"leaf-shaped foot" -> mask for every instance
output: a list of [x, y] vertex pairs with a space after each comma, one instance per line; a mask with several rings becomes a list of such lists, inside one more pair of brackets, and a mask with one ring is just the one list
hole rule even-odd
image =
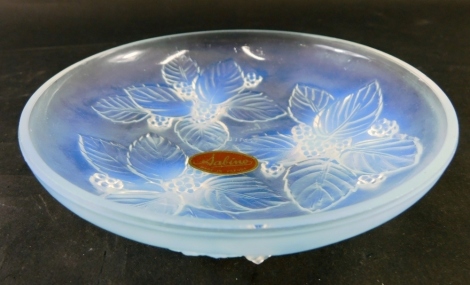
[[330, 161], [326, 159], [310, 159], [302, 162], [289, 168], [284, 178], [285, 184], [285, 189], [289, 196], [302, 208], [311, 212], [323, 210], [337, 203], [345, 198], [352, 192], [356, 190], [356, 184], [357, 178], [355, 174], [345, 167], [339, 164], [335, 161]]

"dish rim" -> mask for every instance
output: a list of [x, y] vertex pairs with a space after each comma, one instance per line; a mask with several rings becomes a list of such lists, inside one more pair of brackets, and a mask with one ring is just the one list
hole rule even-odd
[[[86, 58], [64, 69], [45, 82], [29, 99], [21, 114], [18, 133], [20, 148], [24, 158], [31, 169], [41, 182], [58, 191], [68, 198], [87, 201], [88, 205], [92, 205], [96, 208], [120, 214], [128, 218], [130, 223], [134, 219], [144, 220], [153, 223], [169, 226], [173, 226], [196, 230], [202, 229], [225, 230], [252, 230], [257, 225], [263, 225], [263, 229], [280, 229], [309, 226], [340, 219], [375, 209], [406, 195], [423, 191], [427, 193], [432, 187], [427, 186], [428, 180], [439, 177], [448, 166], [454, 155], [458, 144], [459, 132], [458, 122], [455, 110], [446, 94], [428, 77], [420, 71], [407, 63], [393, 56], [373, 48], [353, 42], [326, 36], [296, 32], [269, 30], [237, 30], [220, 30], [183, 33], [151, 38], [133, 42], [106, 50]], [[310, 38], [315, 38], [328, 41], [332, 44], [337, 43], [362, 49], [404, 69], [428, 86], [443, 108], [446, 121], [446, 131], [444, 140], [441, 147], [430, 163], [414, 176], [408, 179], [380, 196], [340, 208], [318, 213], [314, 213], [301, 216], [265, 219], [245, 219], [239, 220], [207, 219], [175, 216], [164, 214], [156, 214], [106, 200], [79, 187], [69, 181], [50, 168], [35, 149], [29, 131], [29, 124], [32, 112], [38, 100], [52, 84], [73, 70], [88, 62], [129, 47], [148, 43], [161, 41], [170, 38], [216, 34], [230, 34], [263, 34], [296, 36]], [[55, 189], [52, 185], [64, 185], [59, 189]]]

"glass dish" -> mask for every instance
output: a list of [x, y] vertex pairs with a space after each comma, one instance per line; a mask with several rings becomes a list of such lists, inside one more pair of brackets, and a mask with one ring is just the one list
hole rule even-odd
[[137, 241], [193, 255], [220, 257], [245, 256], [258, 264], [268, 256], [292, 253], [316, 248], [348, 238], [378, 226], [407, 209], [431, 188], [448, 165], [455, 151], [458, 139], [458, 122], [451, 103], [439, 87], [415, 68], [387, 54], [358, 44], [321, 36], [277, 31], [240, 31], [236, 30], [193, 33], [169, 36], [136, 42], [99, 53], [64, 70], [49, 80], [31, 97], [22, 114], [19, 130], [19, 141], [25, 159], [39, 181], [60, 202], [81, 217], [109, 231]]

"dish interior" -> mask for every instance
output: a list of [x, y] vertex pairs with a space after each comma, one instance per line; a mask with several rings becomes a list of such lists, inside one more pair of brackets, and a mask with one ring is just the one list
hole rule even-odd
[[[34, 148], [50, 169], [76, 186], [86, 195], [115, 203], [116, 209], [126, 208], [158, 215], [186, 216], [202, 219], [269, 219], [302, 216], [335, 211], [382, 197], [394, 191], [401, 196], [413, 190], [402, 187], [407, 180], [415, 179], [416, 188], [425, 183], [423, 170], [433, 163], [445, 140], [447, 122], [441, 100], [421, 77], [404, 66], [401, 62], [369, 48], [328, 38], [284, 33], [240, 32], [218, 32], [166, 37], [143, 41], [116, 48], [92, 57], [68, 69], [46, 84], [43, 94], [37, 99], [29, 120], [29, 132]], [[211, 151], [230, 151], [255, 157], [259, 166], [245, 173], [226, 175], [215, 174], [199, 170], [188, 164], [189, 157]], [[216, 159], [208, 155], [205, 164], [217, 165]], [[218, 164], [230, 168], [230, 158]]]

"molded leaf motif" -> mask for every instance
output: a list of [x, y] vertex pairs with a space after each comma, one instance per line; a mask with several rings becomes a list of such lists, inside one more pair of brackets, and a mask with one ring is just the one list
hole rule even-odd
[[182, 84], [185, 86], [190, 86], [194, 82], [197, 77], [199, 72], [199, 68], [196, 62], [195, 62], [190, 58], [185, 55], [178, 57], [166, 64], [162, 68], [162, 75], [166, 83], [172, 86], [176, 86]]
[[82, 154], [87, 161], [97, 170], [108, 175], [118, 178], [133, 176], [133, 175], [126, 166], [126, 158], [127, 148], [119, 144], [92, 137], [79, 135], [79, 147]]
[[[234, 148], [258, 158], [260, 168], [251, 174], [228, 176], [216, 176], [187, 166], [188, 157], [180, 147], [166, 138], [150, 132], [136, 140], [127, 148], [119, 144], [88, 136], [79, 136], [79, 148], [83, 156], [97, 172], [90, 176], [89, 181], [95, 189], [95, 194], [119, 203], [132, 205], [156, 213], [218, 219], [251, 219], [293, 216], [327, 209], [339, 203], [358, 188], [374, 190], [390, 175], [417, 164], [423, 151], [419, 139], [398, 134], [400, 129], [396, 121], [379, 117], [383, 107], [382, 91], [377, 80], [340, 100], [325, 91], [306, 84], [297, 84], [290, 95], [286, 112], [275, 101], [261, 92], [253, 91], [264, 79], [258, 74], [244, 72], [234, 60], [230, 59], [213, 64], [201, 71], [197, 63], [184, 54], [185, 50], [169, 57], [161, 67], [163, 84], [134, 86], [124, 89], [127, 96], [115, 96], [99, 100], [91, 107], [99, 116], [116, 123], [135, 123], [147, 120], [147, 130], [165, 134], [174, 139], [189, 152], [193, 153]], [[265, 134], [263, 130], [276, 128], [281, 122], [269, 123], [287, 114], [297, 123], [289, 126], [291, 134]], [[259, 135], [244, 139], [243, 130], [237, 123], [258, 123], [249, 127], [248, 133], [259, 127]], [[228, 143], [230, 136], [238, 143]]]
[[227, 116], [237, 121], [244, 122], [269, 121], [277, 118], [286, 114], [275, 102], [260, 92], [248, 91], [243, 91], [243, 92], [234, 96], [227, 104], [226, 110]]
[[236, 148], [242, 152], [249, 154], [255, 157], [261, 161], [271, 161], [276, 162], [284, 160], [289, 153], [291, 151], [295, 148], [296, 144], [291, 136], [288, 136], [281, 134], [273, 135], [255, 136], [236, 144]]
[[417, 139], [383, 138], [359, 142], [343, 152], [340, 157], [340, 162], [353, 171], [362, 174], [376, 174], [394, 171], [399, 169], [417, 164], [421, 155], [421, 146]]
[[289, 100], [289, 105], [288, 110], [289, 114], [296, 122], [300, 123], [304, 123], [312, 127], [314, 120], [318, 113], [320, 113], [334, 98], [332, 95], [323, 90], [312, 87], [305, 85], [296, 85]]
[[210, 209], [197, 207], [189, 205], [186, 205], [179, 214], [181, 216], [185, 216], [197, 218], [210, 219], [233, 219], [235, 218], [232, 213], [227, 213], [222, 211], [218, 211]]
[[287, 201], [282, 196], [272, 191], [267, 185], [252, 177], [244, 176], [236, 176], [232, 177], [216, 177], [210, 178], [203, 182], [200, 189], [196, 194], [201, 194], [199, 201], [200, 206], [216, 210], [237, 213], [277, 206]]
[[203, 70], [196, 83], [196, 89], [199, 99], [212, 104], [218, 104], [224, 102], [244, 89], [244, 81], [241, 69], [235, 61], [231, 59], [219, 62], [209, 67], [205, 70]]
[[186, 167], [187, 157], [179, 147], [168, 140], [158, 135], [150, 133], [141, 137], [132, 143], [127, 154], [128, 168], [134, 173], [152, 182], [159, 183], [163, 180], [172, 179], [180, 175]]
[[184, 203], [181, 197], [175, 193], [171, 192], [142, 191], [137, 190], [126, 190], [108, 195], [107, 194], [106, 198], [119, 203], [132, 205], [137, 207], [143, 209], [156, 213], [161, 214], [166, 214], [173, 215], [178, 213], [181, 209]]
[[229, 132], [225, 124], [219, 121], [196, 122], [192, 120], [183, 120], [178, 122], [175, 126], [175, 130], [178, 135], [180, 139], [193, 148], [200, 151], [205, 151], [216, 150], [222, 147], [227, 141], [229, 136]]
[[381, 112], [383, 104], [382, 97], [382, 93], [379, 85], [376, 81], [361, 89], [355, 94], [349, 95], [342, 100], [337, 101], [330, 106], [319, 113], [314, 121], [315, 132], [320, 136], [330, 137], [332, 136], [340, 138], [355, 136], [366, 131], [375, 121]]
[[284, 178], [285, 182], [285, 190], [296, 202], [301, 207], [310, 211], [315, 211], [322, 210], [344, 199], [347, 195], [356, 190], [356, 185], [357, 179], [356, 175], [346, 168], [335, 161], [330, 161], [326, 159], [312, 159], [301, 162], [289, 168]]
[[189, 114], [191, 110], [192, 102], [184, 100], [178, 96], [174, 89], [158, 85], [150, 86], [152, 85], [145, 85], [141, 86], [127, 88], [125, 91], [136, 104], [148, 110], [155, 115], [167, 117], [181, 117]]
[[115, 97], [110, 97], [100, 100], [93, 105], [92, 108], [94, 110], [102, 117], [113, 122], [126, 123], [133, 123], [141, 121], [148, 117], [151, 114], [146, 110], [141, 108], [134, 103], [130, 98], [123, 96], [113, 96]]

